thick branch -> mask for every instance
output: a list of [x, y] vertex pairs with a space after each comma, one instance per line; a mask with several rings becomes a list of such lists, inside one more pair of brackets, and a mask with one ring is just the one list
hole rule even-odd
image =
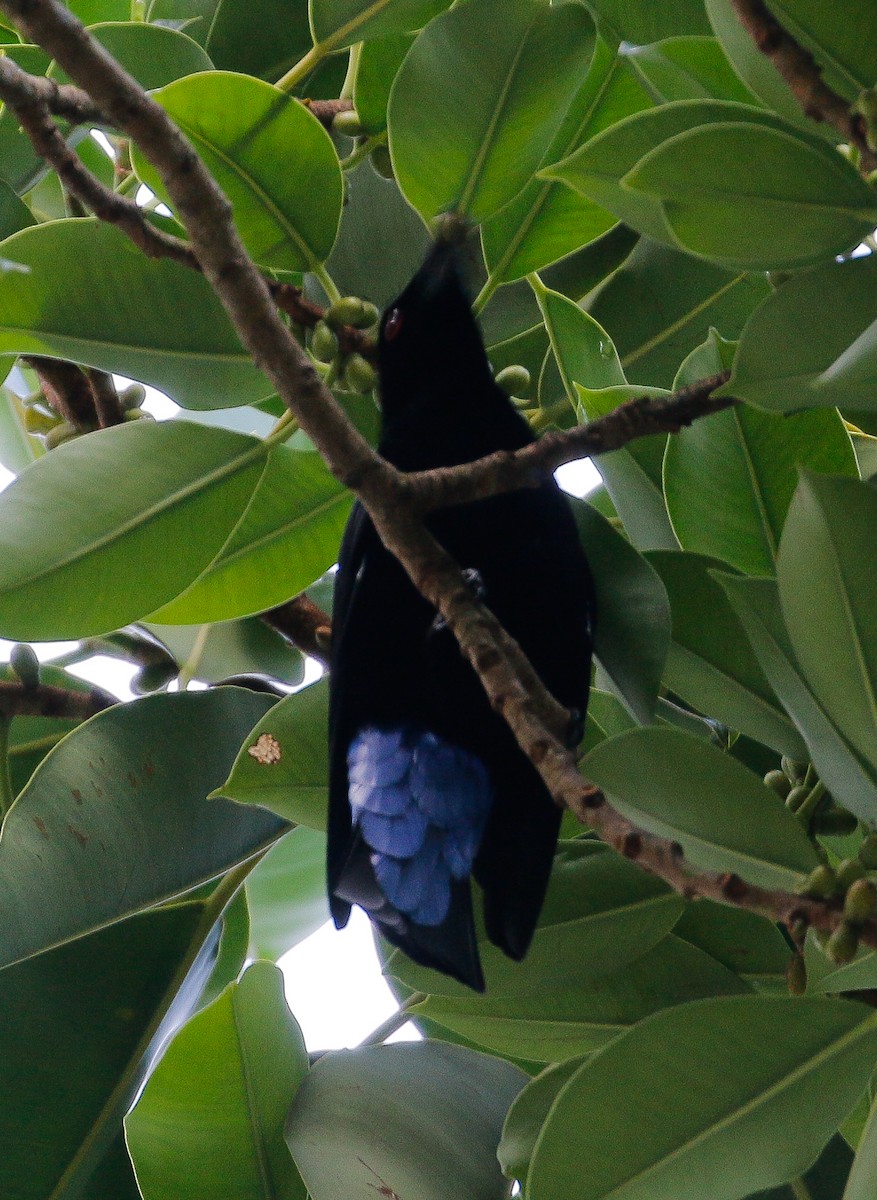
[[320, 662], [326, 668], [329, 664], [328, 652], [331, 633], [331, 617], [310, 599], [306, 594], [302, 593], [289, 601], [260, 615], [261, 620], [278, 633], [299, 650]]
[[124, 419], [124, 413], [111, 374], [94, 368], [85, 368], [85, 374], [91, 389], [95, 410], [100, 428], [106, 428], [123, 423]]
[[0, 713], [7, 717], [18, 716], [39, 716], [51, 718], [84, 720], [118, 703], [117, 699], [101, 689], [94, 687], [88, 692], [69, 691], [61, 687], [39, 684], [32, 686], [17, 683], [0, 681]]
[[85, 375], [79, 366], [70, 362], [37, 356], [24, 356], [22, 361], [36, 373], [46, 402], [58, 415], [71, 424], [84, 429], [94, 428], [98, 424], [93, 392]]
[[834, 126], [847, 142], [859, 149], [862, 170], [867, 173], [877, 168], [877, 160], [867, 143], [865, 122], [861, 116], [852, 111], [849, 104], [823, 81], [820, 68], [812, 54], [799, 44], [772, 14], [763, 0], [732, 0], [738, 17], [760, 51], [769, 58], [792, 92], [806, 115], [817, 122], [825, 122]]

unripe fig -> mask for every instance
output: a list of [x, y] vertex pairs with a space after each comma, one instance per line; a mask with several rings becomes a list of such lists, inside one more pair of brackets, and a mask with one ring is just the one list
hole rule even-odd
[[336, 113], [332, 122], [332, 131], [349, 137], [360, 137], [364, 132], [360, 117], [354, 110], [347, 110]]
[[121, 390], [118, 394], [118, 398], [121, 406], [125, 412], [140, 409], [146, 398], [146, 389], [141, 383], [132, 383]]
[[64, 421], [54, 426], [46, 435], [44, 444], [47, 450], [52, 450], [64, 443], [74, 439], [81, 435], [82, 431], [70, 422]]
[[144, 410], [135, 408], [125, 412], [124, 417], [124, 422], [140, 421], [145, 420], [154, 421], [155, 417], [150, 413]]
[[[366, 307], [366, 302], [359, 297], [353, 296], [339, 298], [330, 305], [325, 314], [325, 321], [333, 328], [337, 328], [343, 325], [350, 325], [358, 327], [365, 321], [365, 325], [373, 323], [374, 319]], [[375, 306], [370, 306], [372, 310]]]
[[40, 681], [40, 665], [39, 660], [31, 646], [25, 643], [16, 643], [10, 650], [9, 662], [12, 669], [25, 687], [31, 688], [37, 687]]
[[386, 145], [382, 144], [375, 147], [370, 154], [370, 158], [372, 166], [376, 173], [388, 180], [394, 178], [394, 173], [390, 151]]
[[877, 870], [877, 833], [871, 833], [866, 836], [858, 850], [858, 859], [867, 870]]
[[801, 783], [806, 775], [807, 765], [795, 761], [787, 756], [783, 756], [781, 760], [781, 765], [782, 769], [792, 783]]
[[529, 394], [532, 382], [530, 372], [521, 365], [509, 365], [498, 372], [495, 378], [497, 385], [510, 396], [524, 397]]
[[336, 334], [325, 321], [321, 320], [314, 327], [311, 340], [311, 351], [317, 360], [323, 362], [331, 362], [338, 353], [338, 339]]
[[357, 353], [349, 355], [346, 363], [344, 374], [345, 382], [350, 390], [359, 393], [369, 392], [377, 382], [377, 373], [364, 357]]
[[806, 800], [810, 794], [811, 788], [801, 785], [796, 785], [790, 789], [786, 798], [786, 804], [792, 811], [796, 812]]
[[27, 434], [44, 435], [59, 424], [63, 420], [54, 413], [48, 413], [40, 407], [33, 406], [25, 408], [23, 424]]
[[865, 873], [865, 869], [861, 862], [858, 858], [848, 858], [839, 863], [836, 869], [837, 880], [841, 890], [846, 890], [857, 880], [862, 878]]
[[844, 902], [844, 917], [849, 921], [855, 923], [863, 922], [872, 916], [877, 902], [877, 887], [869, 880], [861, 878], [852, 883], [846, 895]]
[[826, 952], [830, 960], [837, 965], [843, 965], [852, 961], [858, 950], [858, 937], [854, 928], [848, 923], [844, 921], [832, 932], [826, 945]]
[[778, 794], [781, 798], [786, 799], [791, 791], [791, 784], [788, 778], [784, 772], [780, 770], [771, 770], [764, 777], [764, 781], [767, 786]]
[[804, 894], [814, 898], [823, 899], [831, 897], [837, 889], [837, 878], [833, 869], [824, 863], [811, 870], [801, 890]]

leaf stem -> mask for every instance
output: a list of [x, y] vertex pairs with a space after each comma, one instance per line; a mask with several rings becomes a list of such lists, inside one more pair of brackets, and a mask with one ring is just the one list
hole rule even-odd
[[341, 159], [339, 165], [343, 171], [349, 171], [356, 167], [376, 146], [387, 143], [387, 133], [383, 131], [370, 137], [363, 138], [345, 158]]
[[5, 713], [0, 716], [0, 818], [5, 817], [14, 801], [15, 797], [12, 786], [9, 759], [9, 733], [11, 718]]
[[339, 99], [352, 99], [354, 91], [358, 69], [363, 46], [363, 42], [358, 42], [350, 47], [347, 72], [339, 95]]
[[358, 1048], [383, 1044], [385, 1040], [408, 1022], [411, 1009], [426, 999], [426, 994], [419, 992], [414, 992], [405, 1000], [397, 1011], [358, 1044]]
[[14, 745], [8, 749], [8, 757], [10, 758], [53, 748], [61, 740], [67, 736], [66, 732], [50, 734], [40, 738]]
[[300, 428], [299, 423], [288, 409], [277, 421], [274, 427], [264, 439], [265, 446], [270, 446], [287, 441]]
[[320, 45], [313, 45], [297, 63], [293, 65], [287, 73], [274, 85], [282, 91], [290, 92], [300, 83], [306, 79], [319, 64], [326, 55], [326, 50]]
[[320, 283], [331, 305], [341, 298], [341, 293], [334, 282], [323, 264], [317, 264], [311, 268], [311, 272]]
[[178, 677], [179, 691], [185, 691], [196, 673], [204, 654], [211, 627], [209, 622], [201, 625], [196, 636], [191, 652], [180, 670]]
[[489, 274], [481, 290], [478, 294], [473, 302], [472, 307], [473, 313], [478, 316], [491, 298], [494, 293], [500, 285], [499, 281], [494, 275]]

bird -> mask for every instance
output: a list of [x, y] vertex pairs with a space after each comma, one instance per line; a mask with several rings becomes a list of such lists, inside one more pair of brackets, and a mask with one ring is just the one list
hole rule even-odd
[[[488, 939], [514, 960], [522, 960], [531, 941], [548, 883], [562, 813], [501, 715], [492, 708], [482, 684], [451, 632], [381, 541], [364, 506], [355, 503], [342, 540], [335, 582], [330, 659], [328, 879], [330, 911], [338, 929], [346, 925], [353, 904], [365, 909], [380, 934], [420, 965], [433, 968], [479, 992], [486, 988], [476, 938], [471, 877], [483, 894], [483, 921]], [[495, 381], [472, 308], [459, 249], [450, 240], [436, 242], [409, 284], [384, 312], [379, 327], [377, 356], [381, 422], [378, 452], [403, 473], [464, 464], [500, 450], [516, 450], [534, 440], [529, 426]], [[432, 512], [426, 526], [461, 567], [481, 600], [518, 642], [550, 692], [569, 711], [580, 738], [588, 699], [596, 611], [592, 578], [569, 504], [547, 471], [537, 485]]]

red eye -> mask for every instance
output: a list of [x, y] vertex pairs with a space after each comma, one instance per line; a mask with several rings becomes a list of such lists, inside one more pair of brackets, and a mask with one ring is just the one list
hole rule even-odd
[[385, 323], [383, 333], [386, 341], [393, 341], [402, 328], [404, 318], [400, 309], [396, 308], [389, 313]]

